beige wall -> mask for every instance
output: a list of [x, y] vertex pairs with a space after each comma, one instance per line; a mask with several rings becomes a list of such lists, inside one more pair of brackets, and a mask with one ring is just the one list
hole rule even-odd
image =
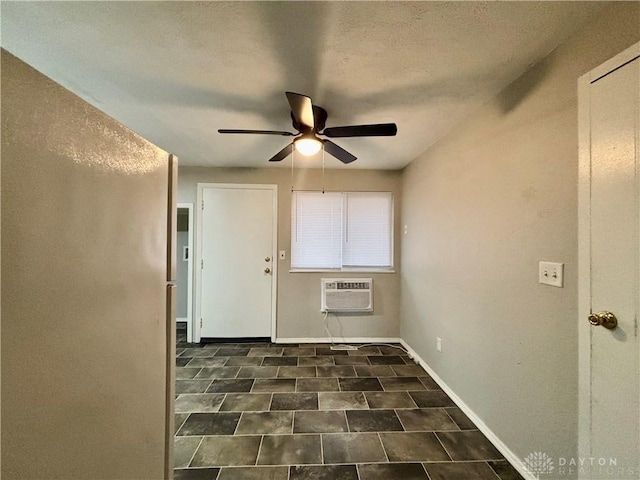
[[[410, 230], [402, 240], [402, 316], [401, 335], [410, 345], [512, 451], [522, 458], [537, 450], [553, 456], [575, 457], [577, 445], [577, 321], [577, 294], [577, 181], [578, 159], [577, 118], [577, 78], [640, 39], [640, 3], [614, 3], [595, 20], [514, 83], [404, 170], [402, 220]], [[559, 289], [537, 283], [537, 270], [540, 259], [565, 263], [565, 288]], [[442, 337], [442, 353], [436, 351], [436, 336]]]
[[[289, 273], [291, 200], [292, 177], [290, 169], [280, 168], [249, 169], [181, 167], [179, 171], [179, 202], [196, 203], [197, 183], [278, 184], [278, 250], [287, 250], [287, 260], [278, 262], [277, 339], [298, 338], [325, 338], [320, 307], [320, 278], [325, 277], [365, 276], [374, 278], [374, 314], [341, 316], [339, 323], [331, 316], [330, 327], [333, 336], [352, 337], [399, 337], [399, 273], [370, 274]], [[399, 266], [399, 247], [400, 171], [345, 170], [326, 170], [324, 184], [326, 190], [347, 191], [351, 190], [390, 191], [394, 193], [395, 207], [396, 231], [395, 266]], [[296, 169], [293, 183], [294, 189], [322, 189], [322, 171], [313, 169]]]
[[56, 479], [159, 479], [164, 478], [166, 389], [165, 364], [167, 358], [165, 318], [165, 293], [167, 222], [167, 154], [158, 149], [14, 57], [2, 50], [2, 222], [2, 305], [2, 400], [2, 479], [7, 480]]

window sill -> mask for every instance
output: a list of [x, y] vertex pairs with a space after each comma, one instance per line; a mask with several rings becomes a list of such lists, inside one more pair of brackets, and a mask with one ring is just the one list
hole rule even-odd
[[342, 269], [290, 269], [288, 273], [328, 273], [332, 274], [339, 273], [355, 273], [362, 274], [366, 273], [385, 274], [392, 274], [396, 273], [395, 269], [391, 268], [346, 268]]

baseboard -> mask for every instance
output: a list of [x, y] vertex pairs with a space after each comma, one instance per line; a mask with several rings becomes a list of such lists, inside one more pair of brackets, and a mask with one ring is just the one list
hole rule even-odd
[[201, 337], [201, 343], [208, 343], [212, 344], [219, 343], [235, 343], [239, 344], [246, 343], [266, 343], [270, 342], [270, 337]]
[[400, 342], [414, 360], [421, 365], [441, 388], [491, 442], [521, 475], [527, 480], [536, 480], [536, 476], [528, 471], [526, 469], [522, 460], [503, 443], [499, 438], [464, 402], [433, 370], [404, 340], [400, 339]]
[[[401, 339], [396, 337], [333, 337], [333, 343], [377, 343], [375, 344], [384, 343], [401, 343]], [[331, 343], [331, 339], [328, 337], [319, 337], [315, 338], [303, 337], [301, 338], [276, 338], [275, 343], [297, 343], [301, 344], [310, 343]]]

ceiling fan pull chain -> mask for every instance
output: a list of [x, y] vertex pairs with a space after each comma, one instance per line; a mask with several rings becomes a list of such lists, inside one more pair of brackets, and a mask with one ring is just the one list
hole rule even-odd
[[324, 145], [322, 145], [322, 192], [324, 195], [325, 191], [324, 185], [325, 183], [325, 152]]
[[294, 190], [294, 162], [295, 152], [295, 148], [292, 149], [291, 158], [291, 191], [293, 194]]

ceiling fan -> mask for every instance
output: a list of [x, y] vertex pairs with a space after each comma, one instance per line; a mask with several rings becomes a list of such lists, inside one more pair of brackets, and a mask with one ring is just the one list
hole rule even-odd
[[357, 158], [330, 140], [318, 138], [318, 134], [331, 138], [387, 136], [395, 136], [397, 132], [397, 127], [395, 123], [344, 126], [325, 128], [327, 113], [323, 108], [312, 104], [311, 98], [301, 94], [290, 92], [285, 92], [291, 108], [291, 115], [293, 126], [298, 132], [298, 134], [285, 131], [261, 130], [219, 129], [218, 132], [224, 134], [258, 134], [288, 136], [296, 137], [292, 142], [268, 160], [274, 162], [281, 161], [293, 152], [293, 148], [304, 155], [311, 156], [318, 152], [322, 147], [330, 154], [345, 164], [351, 163]]

